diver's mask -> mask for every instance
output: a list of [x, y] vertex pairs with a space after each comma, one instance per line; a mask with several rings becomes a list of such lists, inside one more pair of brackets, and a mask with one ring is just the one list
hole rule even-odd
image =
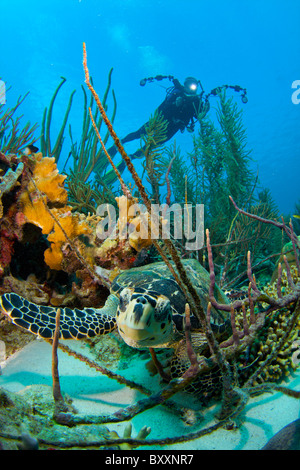
[[184, 82], [184, 93], [189, 96], [192, 96], [197, 94], [198, 86], [198, 80], [197, 80], [193, 77], [187, 77]]

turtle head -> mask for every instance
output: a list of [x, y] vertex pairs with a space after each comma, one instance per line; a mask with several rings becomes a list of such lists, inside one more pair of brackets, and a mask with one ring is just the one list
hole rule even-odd
[[119, 332], [124, 341], [129, 345], [136, 348], [149, 347], [166, 347], [172, 341], [173, 331], [172, 310], [169, 299], [165, 296], [160, 294], [156, 296], [144, 293], [137, 293], [134, 289], [126, 287], [120, 293], [119, 305], [117, 312], [117, 321]]

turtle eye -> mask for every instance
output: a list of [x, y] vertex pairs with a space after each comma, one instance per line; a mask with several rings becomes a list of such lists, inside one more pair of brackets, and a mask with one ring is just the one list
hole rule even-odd
[[119, 299], [119, 310], [123, 311], [124, 304], [124, 300], [121, 296]]
[[132, 293], [133, 292], [129, 289], [126, 288], [122, 290], [119, 296], [119, 309], [122, 313], [123, 312], [126, 310], [128, 304], [129, 304]]
[[128, 299], [126, 297], [120, 296], [119, 299], [119, 309], [122, 313], [123, 312], [126, 310], [126, 307], [128, 303]]

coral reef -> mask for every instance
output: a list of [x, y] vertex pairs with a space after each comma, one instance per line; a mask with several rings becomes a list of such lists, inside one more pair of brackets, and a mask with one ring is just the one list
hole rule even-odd
[[34, 137], [34, 133], [37, 128], [37, 124], [31, 126], [29, 122], [24, 127], [20, 129], [22, 117], [15, 117], [17, 110], [28, 95], [28, 92], [24, 97], [20, 97], [14, 107], [5, 109], [5, 105], [0, 104], [0, 148], [3, 153], [9, 152], [16, 155], [20, 150], [25, 148], [26, 146], [35, 142]]
[[53, 109], [56, 98], [60, 89], [67, 80], [63, 76], [61, 82], [56, 89], [53, 95], [49, 105], [49, 109], [45, 108], [42, 121], [42, 131], [40, 140], [41, 152], [44, 156], [50, 157], [54, 157], [56, 163], [58, 163], [59, 159], [62, 149], [64, 138], [64, 133], [67, 122], [72, 105], [73, 98], [75, 91], [71, 93], [63, 121], [61, 128], [55, 142], [54, 146], [52, 148], [50, 134]]
[[[278, 280], [275, 298], [263, 293], [257, 286], [256, 281], [252, 273], [251, 258], [250, 251], [247, 255], [247, 275], [249, 283], [247, 300], [234, 301], [231, 305], [219, 304], [214, 297], [213, 292], [215, 284], [215, 276], [213, 258], [209, 233], [207, 230], [207, 247], [211, 282], [210, 293], [211, 303], [215, 308], [231, 312], [231, 321], [233, 334], [231, 339], [219, 345], [212, 332], [207, 318], [210, 314], [210, 308], [207, 313], [201, 309], [197, 293], [188, 280], [177, 252], [171, 240], [164, 240], [163, 248], [154, 240], [155, 246], [166, 263], [184, 293], [188, 303], [203, 327], [212, 356], [212, 363], [210, 367], [218, 366], [222, 375], [223, 385], [223, 404], [220, 416], [224, 419], [232, 414], [232, 405], [238, 401], [239, 406], [235, 406], [235, 414], [240, 412], [251, 393], [254, 381], [275, 356], [279, 356], [283, 343], [297, 327], [300, 311], [298, 303], [299, 295], [299, 284], [294, 284], [287, 269], [288, 282], [292, 290], [291, 294], [282, 294], [282, 278], [281, 273]], [[275, 310], [281, 310], [287, 307], [289, 311], [288, 320], [284, 333], [266, 361], [261, 364], [246, 382], [238, 388], [233, 386], [231, 370], [228, 360], [239, 356], [254, 340], [259, 332], [264, 326], [269, 314]], [[150, 215], [151, 213], [151, 205], [144, 187], [131, 162], [106, 115], [105, 111], [90, 81], [86, 58], [86, 50], [84, 44], [84, 66], [86, 77], [86, 82], [94, 97], [103, 118], [128, 169], [131, 174]], [[256, 214], [249, 213], [239, 208], [232, 198], [230, 197], [234, 207], [238, 212], [258, 222], [271, 225], [279, 228], [284, 231], [293, 244], [295, 253], [300, 249], [299, 242], [294, 233], [292, 226], [288, 227], [283, 223], [264, 218]], [[174, 384], [171, 394], [175, 393], [208, 368], [204, 358], [197, 358], [195, 364], [195, 358], [191, 354], [191, 368], [183, 376], [180, 385]], [[242, 331], [237, 330], [236, 309], [243, 309], [243, 324]], [[262, 311], [255, 312], [253, 307], [263, 300], [269, 307]], [[175, 272], [167, 257], [166, 252], [170, 255], [176, 266], [177, 272]], [[296, 255], [298, 274], [300, 270], [298, 253]], [[247, 320], [246, 306], [249, 310], [249, 324]], [[164, 397], [171, 396], [164, 390]], [[269, 383], [264, 383], [265, 387], [269, 387]], [[292, 303], [293, 309], [288, 308]]]
[[62, 269], [63, 258], [62, 247], [68, 240], [74, 240], [84, 234], [89, 235], [91, 231], [86, 223], [80, 219], [78, 214], [71, 213], [71, 206], [67, 206], [68, 194], [64, 187], [64, 183], [66, 176], [59, 174], [54, 157], [43, 157], [41, 153], [34, 155], [32, 175], [27, 187], [20, 195], [18, 199], [18, 203], [25, 222], [35, 225], [41, 228], [42, 233], [49, 236], [47, 238], [50, 243], [50, 247], [44, 253], [46, 264], [52, 269], [58, 270]]
[[[39, 228], [34, 237], [46, 239], [45, 261], [50, 271], [61, 271], [72, 277], [72, 291], [53, 295], [53, 288], [47, 289], [44, 283], [39, 286], [41, 297], [34, 288], [28, 295], [29, 279], [23, 287], [7, 276], [2, 284], [2, 290], [19, 291], [24, 288], [26, 295], [37, 296], [39, 302], [55, 305], [68, 301], [75, 304], [99, 306], [98, 285], [109, 287], [112, 279], [120, 270], [129, 268], [135, 263], [139, 254], [153, 245], [173, 275], [187, 302], [185, 313], [185, 335], [180, 346], [185, 349], [190, 364], [180, 377], [172, 380], [154, 393], [77, 353], [58, 341], [59, 312], [56, 319], [56, 330], [53, 353], [59, 348], [78, 358], [108, 377], [144, 393], [148, 397], [118, 411], [111, 416], [80, 416], [75, 413], [58, 409], [57, 404], [65, 400], [58, 388], [59, 382], [57, 361], [53, 360], [54, 385], [51, 417], [60, 427], [54, 444], [40, 432], [40, 416], [35, 417], [35, 435], [41, 443], [65, 448], [74, 444], [61, 443], [59, 435], [66, 425], [79, 432], [82, 426], [92, 435], [93, 427], [106, 422], [123, 422], [158, 405], [168, 405], [171, 410], [179, 411], [170, 398], [194, 383], [201, 375], [217, 372], [222, 387], [221, 408], [215, 425], [181, 436], [149, 441], [156, 445], [187, 441], [229, 424], [240, 415], [250, 397], [258, 393], [277, 390], [299, 398], [300, 393], [286, 389], [277, 383], [298, 366], [300, 318], [299, 255], [300, 243], [291, 223], [279, 222], [272, 216], [271, 203], [264, 206], [252, 204], [253, 175], [247, 172], [248, 154], [244, 147], [244, 136], [237, 111], [231, 102], [221, 101], [219, 120], [227, 139], [213, 131], [209, 123], [203, 123], [201, 141], [196, 142], [197, 151], [201, 150], [204, 154], [194, 153], [194, 170], [199, 182], [201, 177], [196, 159], [206, 163], [203, 188], [212, 188], [218, 181], [218, 168], [223, 166], [218, 159], [208, 162], [211, 148], [217, 150], [217, 156], [221, 158], [221, 148], [227, 152], [226, 194], [220, 199], [226, 202], [225, 229], [220, 221], [224, 220], [223, 210], [206, 200], [211, 210], [212, 233], [221, 225], [225, 239], [223, 256], [230, 257], [230, 242], [237, 241], [245, 252], [240, 266], [245, 270], [246, 296], [230, 303], [219, 303], [214, 294], [218, 266], [220, 250], [214, 255], [210, 230], [206, 231], [206, 260], [209, 270], [209, 302], [206, 310], [202, 307], [199, 295], [188, 276], [181, 259], [182, 247], [177, 248], [172, 240], [152, 240], [149, 233], [149, 220], [152, 214], [151, 199], [159, 200], [158, 182], [150, 178], [152, 194], [150, 198], [142, 181], [122, 145], [90, 80], [84, 45], [84, 67], [87, 85], [96, 103], [100, 120], [105, 123], [116, 146], [133, 179], [139, 195], [135, 198], [122, 179], [117, 167], [111, 163], [124, 195], [116, 198], [119, 216], [114, 235], [103, 242], [104, 221], [103, 214], [88, 215], [72, 212], [64, 185], [65, 177], [58, 173], [54, 158], [44, 157], [40, 154], [19, 157], [3, 155], [4, 167], [3, 177], [9, 189], [1, 192], [2, 201], [0, 239], [5, 249], [1, 249], [2, 270], [8, 272], [16, 241], [24, 241], [25, 226]], [[294, 267], [289, 261], [285, 250], [278, 265], [275, 282], [261, 286], [253, 273], [253, 254], [275, 257], [276, 253], [265, 252], [265, 245], [255, 252], [261, 233], [269, 240], [273, 230], [284, 234], [294, 258]], [[233, 334], [222, 342], [217, 340], [210, 323], [212, 307], [228, 313]], [[190, 311], [198, 318], [208, 347], [205, 357], [194, 341], [191, 330]], [[203, 202], [207, 194], [194, 194], [181, 171], [182, 201]], [[168, 185], [168, 202], [171, 196], [172, 171], [180, 168], [174, 148], [172, 163], [168, 162], [166, 178]], [[149, 432], [144, 429], [136, 440], [131, 439], [129, 429], [118, 442], [143, 445], [142, 440]], [[14, 399], [1, 390], [1, 400], [4, 412], [13, 407]], [[151, 160], [150, 152], [145, 171], [157, 178], [157, 161]], [[90, 110], [91, 122], [102, 148], [100, 155], [106, 154], [98, 130], [99, 125]], [[142, 199], [148, 211], [143, 214], [129, 211]], [[226, 258], [218, 272], [219, 279], [224, 279], [224, 267], [227, 275], [231, 270]], [[4, 439], [20, 440], [20, 422], [16, 429]], [[232, 197], [228, 198], [228, 187], [242, 207], [250, 207], [249, 211], [240, 208]], [[95, 445], [80, 435], [84, 447]], [[250, 233], [254, 234], [251, 244], [243, 243]], [[27, 416], [31, 411], [23, 407], [23, 415]], [[165, 220], [161, 217], [158, 224], [161, 229]], [[140, 236], [146, 226], [148, 236]], [[232, 256], [232, 267], [237, 256], [235, 252]], [[130, 235], [123, 239], [124, 230]], [[232, 240], [234, 231], [237, 240]], [[28, 424], [30, 433], [33, 425]], [[126, 211], [120, 210], [124, 204]]]
[[[169, 173], [171, 200], [188, 203], [193, 205], [204, 204], [205, 210], [205, 228], [209, 228], [214, 255], [216, 270], [219, 282], [223, 288], [232, 286], [231, 282], [238, 277], [237, 281], [241, 280], [247, 264], [245, 253], [250, 250], [257, 261], [263, 264], [261, 268], [263, 273], [271, 274], [274, 268], [273, 258], [268, 256], [280, 251], [281, 247], [280, 237], [276, 237], [276, 232], [272, 227], [260, 223], [256, 220], [247, 218], [236, 212], [229, 199], [230, 194], [240, 206], [265, 218], [274, 218], [278, 216], [278, 210], [271, 196], [267, 190], [258, 191], [258, 176], [254, 174], [251, 165], [251, 152], [247, 147], [246, 132], [242, 119], [242, 114], [237, 105], [232, 99], [228, 99], [223, 91], [219, 96], [216, 119], [212, 120], [205, 116], [198, 115], [199, 131], [193, 136], [193, 151], [187, 155], [182, 154], [179, 148], [171, 148], [167, 150], [167, 156], [164, 160], [166, 172], [171, 160], [172, 164]], [[178, 243], [177, 248], [185, 255], [184, 247]], [[262, 263], [267, 258], [268, 262]]]
[[[114, 196], [110, 188], [116, 178], [113, 171], [108, 169], [108, 162], [105, 156], [91, 125], [91, 120], [88, 108], [93, 108], [93, 101], [92, 96], [88, 107], [88, 96], [83, 86], [82, 88], [84, 100], [82, 131], [79, 142], [74, 142], [71, 124], [69, 130], [71, 141], [71, 147], [67, 155], [69, 155], [64, 164], [63, 172], [68, 172], [67, 186], [69, 195], [69, 203], [73, 209], [86, 213], [95, 213], [98, 205], [107, 202], [114, 203]], [[62, 124], [54, 145], [51, 144], [51, 125], [54, 105], [60, 90], [66, 81], [63, 77], [61, 82], [56, 89], [53, 95], [48, 108], [45, 108], [42, 123], [42, 132], [40, 140], [41, 152], [45, 157], [53, 157], [58, 164], [60, 158], [65, 138], [64, 134], [71, 108], [75, 91], [71, 93]], [[104, 105], [105, 105], [111, 89], [111, 80], [113, 68], [108, 75], [108, 83], [103, 98]], [[113, 123], [116, 113], [116, 109], [117, 105], [114, 90], [112, 90], [113, 106], [112, 114], [111, 118]], [[98, 117], [98, 109], [93, 115], [99, 129], [101, 128], [102, 117]], [[104, 144], [109, 139], [109, 133], [104, 138]], [[94, 181], [90, 178], [93, 173]]]
[[[276, 355], [273, 354], [274, 346], [280, 343], [287, 330], [291, 312], [290, 308], [284, 308], [270, 313], [267, 317], [263, 328], [258, 332], [257, 336], [246, 352], [240, 355], [238, 359], [240, 380], [244, 381], [252, 375], [256, 369], [263, 365], [267, 359], [273, 356], [273, 360], [268, 362], [261, 372], [256, 378], [252, 384], [256, 385], [266, 382], [278, 382], [291, 374], [298, 367], [299, 363], [298, 357], [299, 353], [300, 331], [300, 317], [296, 322], [293, 329], [288, 336], [285, 336], [285, 340]], [[272, 298], [277, 297], [277, 286], [276, 282], [271, 282], [261, 289], [263, 293]], [[285, 295], [293, 294], [293, 289], [289, 283], [286, 271], [282, 271], [282, 291]], [[296, 285], [299, 281], [299, 277], [296, 268], [292, 268], [291, 271], [293, 281]], [[261, 306], [266, 307], [266, 303]]]
[[[35, 297], [36, 303], [45, 303], [43, 296], [47, 296], [47, 301], [53, 305], [77, 304], [84, 306], [101, 304], [105, 300], [98, 285], [106, 285], [106, 279], [111, 280], [121, 270], [133, 266], [140, 252], [149, 248], [152, 243], [150, 236], [143, 229], [143, 223], [148, 220], [133, 207], [138, 201], [132, 198], [127, 201], [125, 196], [116, 197], [115, 204], [121, 214], [116, 226], [116, 236], [105, 240], [101, 235], [101, 228], [99, 224], [104, 218], [97, 214], [93, 215], [75, 212], [69, 202], [68, 193], [65, 187], [66, 176], [59, 173], [54, 157], [45, 157], [40, 153], [33, 153], [28, 156], [0, 155], [4, 170], [1, 185], [2, 216], [0, 226], [0, 260], [2, 277], [14, 261], [17, 266], [15, 270], [17, 275], [21, 273], [18, 263], [22, 263], [20, 252], [25, 253], [25, 246], [33, 243], [41, 247], [40, 251], [44, 258], [35, 264], [44, 263], [44, 274], [39, 267], [35, 274], [41, 276], [44, 282], [52, 276], [51, 271], [64, 272], [73, 280], [72, 292], [61, 292], [47, 284], [36, 289], [27, 280], [29, 273], [25, 276], [23, 284], [27, 284], [29, 292], [25, 292], [20, 283], [10, 281], [6, 276], [1, 291], [7, 290], [23, 292], [28, 299]], [[18, 259], [13, 257], [18, 242]], [[33, 294], [38, 290], [43, 293], [41, 298]], [[125, 231], [129, 236], [120, 236]], [[97, 279], [97, 269], [100, 275]]]
[[[139, 446], [131, 436], [132, 428], [130, 423], [125, 427], [122, 439], [115, 431], [111, 432], [100, 422], [88, 427], [84, 425], [69, 428], [58, 422], [60, 414], [72, 414], [76, 415], [77, 411], [72, 404], [72, 400], [61, 392], [58, 368], [58, 358], [57, 354], [60, 320], [60, 309], [57, 310], [55, 335], [52, 344], [52, 387], [38, 384], [29, 386], [17, 393], [8, 392], [0, 387], [0, 450], [8, 449], [33, 450], [55, 448], [69, 449], [74, 448], [113, 448], [121, 450], [129, 450]], [[143, 442], [151, 432], [151, 428], [143, 426], [135, 440]], [[80, 355], [76, 356], [81, 359]]]
[[162, 144], [166, 139], [167, 125], [169, 124], [163, 118], [161, 114], [156, 112], [149, 120], [149, 122], [145, 129], [146, 133], [142, 140], [144, 145], [142, 149], [144, 156], [143, 167], [147, 174], [147, 179], [151, 185], [152, 197], [153, 202], [158, 204], [160, 201], [159, 186], [161, 186], [161, 179], [165, 171], [161, 156], [163, 152]]
[[[14, 248], [14, 242], [21, 239], [22, 235], [22, 230], [20, 227], [19, 221], [16, 215], [17, 213], [17, 208], [15, 202], [11, 203], [11, 196], [16, 199], [15, 195], [21, 185], [19, 181], [23, 174], [24, 170], [24, 163], [22, 158], [12, 154], [6, 156], [4, 153], [0, 152], [1, 172], [1, 188], [0, 192], [1, 202], [1, 206], [0, 251], [0, 276], [3, 276], [5, 268], [10, 264]], [[10, 203], [6, 203], [7, 199]]]
[[[293, 242], [291, 241], [284, 245], [281, 251], [281, 254], [276, 264], [276, 267], [272, 275], [271, 282], [272, 284], [278, 277], [278, 265], [281, 264], [284, 271], [286, 271], [286, 266], [284, 261], [284, 257], [286, 257], [286, 261], [287, 261], [290, 267], [296, 266], [296, 257], [295, 252], [293, 248]], [[300, 236], [298, 236], [299, 242], [300, 240]]]
[[[64, 259], [62, 251], [67, 242], [77, 244], [79, 251], [85, 249], [84, 239], [92, 230], [87, 222], [78, 214], [71, 212], [71, 208], [68, 204], [68, 194], [64, 186], [65, 176], [59, 174], [53, 157], [42, 157], [41, 153], [17, 156], [12, 154], [7, 155], [1, 154], [2, 173], [1, 190], [1, 208], [2, 216], [0, 222], [0, 272], [4, 280], [0, 291], [11, 290], [22, 291], [21, 284], [7, 276], [10, 269], [14, 272], [16, 277], [23, 275], [23, 283], [28, 285], [26, 298], [34, 297], [34, 293], [38, 290], [48, 297], [48, 302], [52, 296], [51, 291], [55, 290], [49, 281], [52, 275], [51, 270], [63, 270]], [[32, 283], [26, 278], [33, 273], [39, 277]], [[27, 262], [28, 269], [23, 269], [26, 253], [32, 257]], [[27, 248], [31, 245], [35, 245], [35, 252]], [[40, 297], [38, 303], [43, 303], [44, 299]], [[45, 285], [39, 287], [39, 282]], [[36, 289], [31, 285], [36, 284]]]
[[28, 186], [28, 193], [34, 192], [36, 188], [47, 197], [47, 202], [53, 206], [58, 205], [66, 205], [68, 197], [66, 189], [64, 187], [65, 175], [60, 175], [57, 168], [54, 157], [43, 157], [41, 153], [36, 153], [34, 159], [34, 167], [32, 171], [32, 178], [35, 182], [35, 186], [31, 180]]
[[33, 275], [28, 276], [26, 280], [16, 278], [11, 275], [6, 275], [1, 286], [1, 292], [5, 292], [9, 291], [14, 292], [18, 292], [27, 299], [32, 302], [39, 304], [47, 305], [50, 301], [50, 294], [45, 288], [44, 284], [39, 283], [36, 277]]
[[[51, 387], [43, 385], [31, 385], [17, 393], [10, 392], [0, 389], [0, 421], [1, 425], [0, 438], [1, 450], [20, 450], [25, 449], [29, 450], [66, 449], [99, 449], [112, 448], [122, 450], [134, 449], [134, 445], [126, 444], [126, 440], [131, 440], [131, 424], [127, 425], [124, 429], [124, 437], [120, 438], [115, 431], [111, 432], [105, 425], [97, 424], [88, 426], [80, 425], [73, 428], [69, 428], [55, 422], [53, 416], [55, 409]], [[146, 426], [139, 431], [136, 439], [143, 440], [149, 435], [151, 429]]]
[[[15, 328], [5, 315], [0, 314], [0, 342], [2, 345], [2, 357], [0, 362], [4, 361], [17, 351], [23, 348], [29, 343], [35, 339], [31, 333], [24, 331]], [[1, 367], [0, 372], [1, 374]]]
[[[139, 210], [138, 200], [124, 195], [116, 198], [119, 210], [119, 216], [116, 227], [116, 236], [112, 237], [106, 238], [101, 245], [95, 252], [96, 265], [115, 271], [112, 275], [116, 275], [120, 269], [127, 269], [133, 266], [140, 251], [148, 249], [152, 245], [151, 232], [151, 226], [148, 212], [144, 213], [136, 214]], [[103, 226], [97, 228], [97, 234], [98, 238], [103, 239]]]

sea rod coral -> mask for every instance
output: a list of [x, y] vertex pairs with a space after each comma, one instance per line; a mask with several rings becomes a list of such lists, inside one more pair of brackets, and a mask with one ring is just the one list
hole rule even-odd
[[[231, 305], [222, 306], [223, 309], [231, 312], [231, 320], [233, 331], [232, 343], [235, 349], [238, 343], [243, 343], [242, 348], [246, 347], [248, 343], [252, 342], [256, 333], [263, 325], [266, 318], [266, 313], [254, 315], [254, 304], [262, 299], [270, 306], [269, 311], [282, 308], [288, 305], [292, 302], [296, 305], [296, 309], [291, 313], [289, 327], [286, 334], [291, 330], [297, 321], [299, 313], [299, 308], [297, 305], [300, 294], [300, 290], [299, 283], [293, 287], [293, 293], [285, 296], [280, 296], [276, 299], [262, 294], [257, 287], [251, 268], [250, 253], [248, 253], [248, 276], [249, 280], [248, 299], [244, 301], [235, 302]], [[177, 270], [176, 274], [164, 251], [159, 244], [154, 244], [182, 289], [190, 306], [200, 321], [205, 332], [206, 337], [212, 353], [213, 360], [219, 367], [223, 377], [224, 403], [224, 410], [226, 410], [229, 404], [243, 395], [239, 390], [233, 388], [229, 364], [224, 356], [224, 350], [222, 351], [214, 336], [204, 311], [199, 308], [200, 302], [197, 294], [188, 280], [184, 269], [173, 244], [170, 240], [164, 240], [164, 245], [175, 264]], [[84, 44], [84, 67], [86, 75], [86, 82], [92, 93], [100, 110], [102, 116], [111, 134], [120, 153], [133, 177], [142, 198], [150, 214], [151, 212], [151, 206], [145, 190], [135, 170], [120, 141], [114, 131], [107, 117], [99, 99], [89, 80], [89, 76], [86, 59], [86, 49]], [[249, 305], [250, 315], [250, 327], [244, 320], [244, 330], [241, 340], [236, 329], [235, 316], [234, 312], [236, 308], [241, 308]], [[261, 220], [265, 223], [274, 225], [283, 230], [292, 241], [299, 267], [299, 257], [296, 251], [296, 246], [299, 251], [299, 242], [293, 231], [292, 226], [289, 229], [285, 224], [274, 223], [268, 220]], [[211, 251], [209, 252], [211, 284], [210, 295], [211, 302], [216, 308], [220, 308], [220, 304], [215, 300], [213, 293], [215, 282], [212, 255]], [[230, 348], [230, 342], [227, 342], [228, 350], [233, 354]], [[208, 239], [208, 250], [210, 246], [209, 235], [207, 231]], [[260, 221], [261, 218], [257, 216], [252, 216]], [[237, 210], [241, 211], [232, 200]], [[252, 215], [245, 213], [250, 217]], [[278, 285], [280, 286], [281, 278]], [[198, 302], [194, 302], [197, 298]]]
[[[271, 224], [284, 231], [291, 242], [295, 255], [297, 273], [293, 274], [285, 257], [286, 281], [289, 287], [289, 292], [284, 291], [282, 271], [279, 266], [275, 290], [260, 289], [252, 272], [251, 253], [247, 254], [248, 291], [245, 299], [235, 301], [231, 303], [219, 299], [216, 295], [216, 288], [213, 256], [210, 241], [210, 232], [206, 231], [206, 241], [209, 265], [209, 275], [207, 279], [208, 301], [204, 306], [201, 297], [189, 275], [188, 264], [183, 262], [171, 240], [153, 241], [165, 264], [170, 273], [163, 276], [166, 281], [171, 274], [183, 293], [185, 301], [184, 315], [185, 319], [184, 334], [180, 341], [186, 349], [190, 364], [180, 377], [174, 378], [159, 392], [150, 394], [149, 397], [119, 411], [108, 417], [88, 417], [59, 413], [55, 418], [66, 425], [96, 423], [111, 421], [116, 422], [127, 420], [149, 408], [163, 403], [179, 391], [185, 388], [200, 377], [216, 368], [221, 379], [222, 391], [222, 407], [218, 423], [208, 428], [181, 436], [157, 440], [149, 440], [147, 444], [166, 444], [194, 439], [223, 426], [239, 414], [252, 394], [261, 391], [279, 390], [299, 398], [299, 393], [288, 390], [279, 385], [257, 380], [263, 373], [274, 359], [281, 358], [283, 344], [299, 334], [300, 307], [299, 302], [300, 293], [299, 278], [299, 241], [295, 235], [292, 226], [266, 219], [262, 223]], [[238, 360], [254, 342], [265, 327], [270, 328], [270, 320], [278, 323], [276, 312], [282, 312], [285, 308], [286, 321], [282, 332], [268, 357], [261, 361], [250, 376], [236, 375], [234, 371]], [[121, 155], [133, 177], [142, 199], [151, 216], [151, 203], [131, 161], [114, 131], [102, 105], [90, 82], [86, 59], [86, 51], [84, 45], [84, 65], [87, 84], [96, 100], [97, 105]], [[215, 310], [227, 318], [231, 331], [224, 340], [220, 340], [212, 329]], [[192, 318], [197, 318], [207, 345], [208, 355], [202, 355], [202, 349], [193, 341]], [[2, 305], [9, 314], [11, 306], [16, 307], [15, 314], [21, 301], [20, 297], [8, 294], [2, 297]], [[258, 217], [239, 208], [232, 199], [234, 207], [248, 217]], [[112, 320], [109, 309], [101, 315], [107, 314], [106, 321]], [[109, 301], [115, 303], [114, 297]], [[94, 313], [90, 308], [88, 314]]]

